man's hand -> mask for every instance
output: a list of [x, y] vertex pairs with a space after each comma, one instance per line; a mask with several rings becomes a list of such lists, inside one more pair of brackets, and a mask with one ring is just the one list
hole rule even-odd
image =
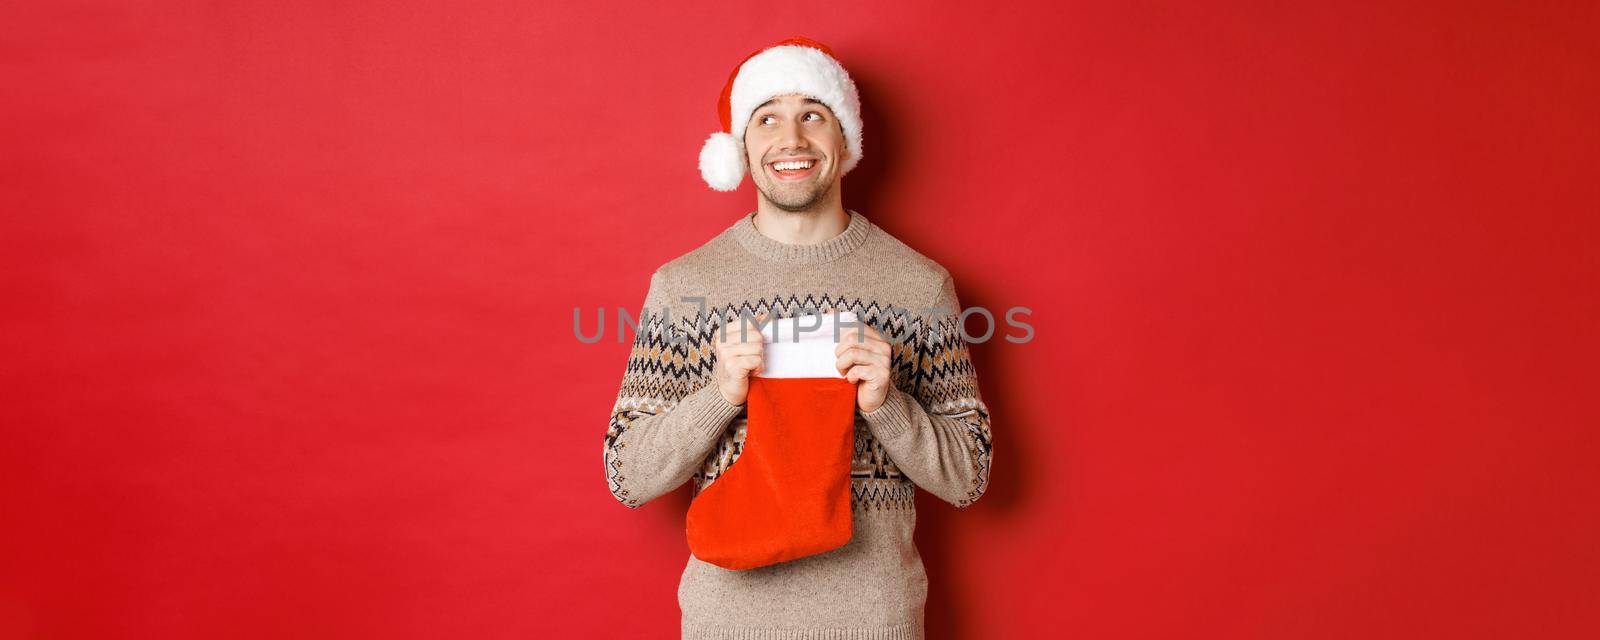
[[[727, 402], [734, 405], [744, 405], [748, 392], [750, 374], [762, 367], [764, 354], [763, 335], [757, 326], [745, 323], [741, 332], [742, 316], [738, 316], [718, 329], [712, 340], [715, 356], [714, 377], [719, 391]], [[768, 312], [763, 311], [754, 318], [757, 324], [764, 322]]]
[[861, 412], [870, 412], [880, 407], [886, 400], [891, 384], [890, 368], [892, 353], [891, 345], [871, 326], [863, 322], [857, 327], [849, 327], [840, 332], [840, 340], [835, 350], [837, 358], [836, 367], [850, 381], [858, 384], [857, 406]]

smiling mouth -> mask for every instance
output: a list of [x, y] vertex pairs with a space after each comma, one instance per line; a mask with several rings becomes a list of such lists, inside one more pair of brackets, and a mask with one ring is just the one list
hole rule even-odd
[[765, 166], [780, 180], [789, 181], [800, 180], [808, 177], [815, 172], [820, 162], [816, 159], [802, 159], [804, 160], [784, 161], [769, 163]]

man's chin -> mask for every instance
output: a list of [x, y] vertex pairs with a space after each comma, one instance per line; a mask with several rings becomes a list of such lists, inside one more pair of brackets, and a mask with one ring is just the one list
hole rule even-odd
[[784, 197], [774, 198], [769, 195], [767, 199], [775, 205], [782, 209], [790, 211], [802, 211], [808, 209], [821, 199], [819, 196], [814, 195], [810, 197]]

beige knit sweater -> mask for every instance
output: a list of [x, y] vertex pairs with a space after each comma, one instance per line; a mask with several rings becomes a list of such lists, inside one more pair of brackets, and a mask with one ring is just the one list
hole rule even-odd
[[620, 503], [633, 509], [690, 481], [696, 496], [737, 462], [745, 437], [745, 407], [727, 403], [712, 380], [714, 331], [743, 310], [778, 318], [850, 309], [891, 342], [893, 386], [884, 405], [869, 413], [857, 412], [855, 453], [851, 477], [853, 536], [845, 546], [823, 553], [745, 571], [728, 570], [689, 556], [678, 590], [683, 639], [921, 639], [928, 578], [912, 538], [915, 521], [914, 489], [920, 488], [957, 507], [971, 506], [987, 489], [992, 452], [989, 416], [955, 314], [961, 309], [948, 270], [897, 240], [853, 210], [849, 222], [844, 232], [817, 245], [791, 245], [764, 236], [755, 228], [753, 211], [701, 246], [663, 265], [652, 275], [620, 389], [604, 439], [603, 458], [609, 489]]

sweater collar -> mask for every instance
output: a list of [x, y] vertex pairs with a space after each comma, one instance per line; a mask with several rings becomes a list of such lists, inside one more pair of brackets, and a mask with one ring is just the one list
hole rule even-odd
[[754, 225], [755, 210], [739, 219], [731, 228], [732, 235], [749, 252], [761, 258], [775, 262], [791, 264], [813, 264], [829, 262], [848, 254], [861, 246], [869, 235], [873, 225], [862, 215], [853, 210], [847, 210], [850, 219], [845, 230], [832, 238], [816, 244], [792, 244], [781, 242], [763, 235]]

